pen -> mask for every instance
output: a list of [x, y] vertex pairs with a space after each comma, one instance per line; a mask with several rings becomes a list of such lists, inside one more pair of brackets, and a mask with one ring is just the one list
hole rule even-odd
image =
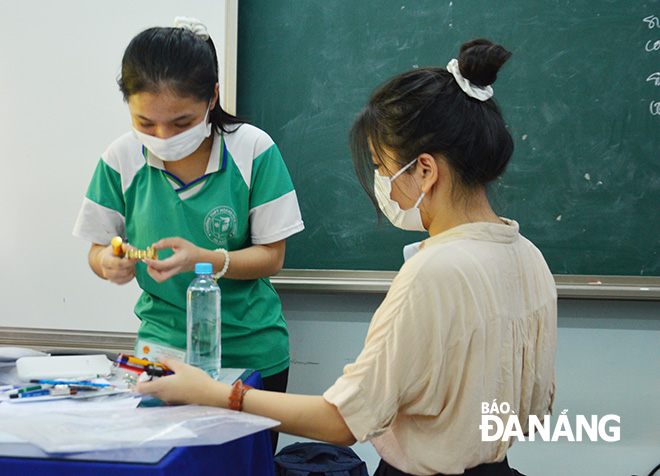
[[21, 388], [20, 386], [10, 385], [3, 385], [1, 386], [0, 387], [0, 392], [8, 393]]
[[34, 386], [22, 387], [14, 390], [11, 394], [18, 394], [40, 390], [46, 389], [50, 387], [50, 385], [46, 386], [47, 385], [36, 385]]
[[96, 391], [103, 387], [101, 387], [88, 385], [87, 384], [83, 385], [79, 384], [70, 384], [67, 386], [71, 389], [87, 391]]
[[41, 396], [50, 395], [50, 390], [48, 389], [42, 389], [44, 390], [39, 390], [28, 392], [12, 394], [11, 393], [10, 398], [24, 398]]
[[59, 380], [66, 381], [89, 381], [98, 378], [102, 378], [105, 376], [101, 374], [92, 374], [90, 375], [78, 376], [78, 377], [67, 379], [61, 379]]
[[171, 370], [162, 364], [148, 361], [143, 359], [139, 359], [125, 354], [119, 354], [115, 362], [116, 365], [122, 368], [136, 372], [141, 371], [145, 371], [152, 375], [156, 376], [169, 375], [174, 374]]
[[141, 366], [145, 366], [152, 365], [159, 366], [168, 369], [162, 364], [153, 362], [143, 359], [139, 359], [135, 357], [125, 354], [119, 354], [117, 358], [117, 363], [132, 364], [136, 364]]
[[38, 380], [31, 380], [32, 383], [46, 384], [55, 385], [80, 386], [103, 387], [111, 387], [114, 385], [103, 383], [95, 383], [87, 381], [76, 381], [54, 380], [48, 380], [40, 379]]
[[60, 385], [53, 388], [51, 388], [21, 393], [14, 394], [10, 395], [10, 398], [24, 398], [44, 396], [58, 396], [75, 395], [78, 390], [69, 388], [65, 385]]

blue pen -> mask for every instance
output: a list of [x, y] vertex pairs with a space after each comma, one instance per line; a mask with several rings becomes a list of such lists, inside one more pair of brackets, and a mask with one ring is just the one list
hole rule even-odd
[[8, 392], [12, 392], [23, 387], [19, 386], [13, 385], [3, 385], [1, 386], [0, 387], [0, 392], [4, 392], [4, 393]]
[[49, 389], [42, 389], [44, 390], [39, 390], [28, 392], [13, 394], [10, 395], [10, 398], [24, 398], [41, 396], [50, 395], [51, 393]]
[[87, 381], [73, 381], [51, 380], [46, 380], [40, 379], [38, 380], [31, 380], [32, 383], [46, 384], [55, 385], [65, 385], [69, 386], [74, 385], [86, 386], [99, 387], [111, 387], [114, 385], [102, 383], [95, 383]]

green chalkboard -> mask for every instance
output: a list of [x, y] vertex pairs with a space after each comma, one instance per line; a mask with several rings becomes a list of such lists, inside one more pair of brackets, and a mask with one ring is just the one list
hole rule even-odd
[[298, 193], [307, 230], [288, 240], [285, 267], [306, 269], [397, 270], [402, 263], [402, 246], [422, 238], [423, 234], [398, 231], [386, 223], [378, 224], [375, 210], [355, 180], [346, 133], [373, 89], [391, 76], [413, 68], [428, 65], [445, 66], [466, 40], [484, 36], [507, 47], [513, 54], [493, 88], [517, 147], [507, 172], [491, 189], [496, 212], [520, 222], [521, 232], [541, 248], [554, 274], [660, 276], [660, 41], [660, 0], [634, 1], [599, 0], [523, 1], [463, 0], [457, 1], [242, 0], [239, 7], [237, 113], [268, 132], [281, 148]]

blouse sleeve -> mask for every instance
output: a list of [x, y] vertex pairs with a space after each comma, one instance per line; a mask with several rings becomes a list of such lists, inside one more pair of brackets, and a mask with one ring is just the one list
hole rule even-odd
[[424, 289], [416, 284], [420, 281], [414, 278], [414, 273], [404, 271], [405, 265], [393, 282], [390, 290], [385, 299], [374, 315], [367, 336], [364, 348], [355, 363], [347, 365], [342, 376], [324, 394], [325, 399], [336, 406], [356, 439], [362, 442], [379, 435], [393, 422], [398, 412], [413, 404], [425, 386], [431, 373], [429, 365], [436, 367], [441, 364], [441, 346], [437, 330], [430, 328], [435, 325], [427, 320], [428, 310], [422, 309], [424, 301]]

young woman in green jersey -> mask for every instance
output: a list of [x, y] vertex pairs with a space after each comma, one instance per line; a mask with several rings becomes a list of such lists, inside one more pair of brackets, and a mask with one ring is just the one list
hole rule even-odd
[[458, 58], [444, 67], [419, 68], [396, 76], [376, 91], [352, 128], [354, 166], [366, 190], [393, 224], [404, 229], [429, 231], [418, 252], [405, 262], [371, 321], [364, 348], [354, 363], [345, 366], [343, 375], [321, 396], [279, 394], [249, 389], [238, 382], [234, 387], [211, 380], [205, 373], [179, 362], [163, 360], [176, 374], [138, 385], [138, 390], [171, 403], [195, 403], [240, 409], [280, 421], [279, 431], [346, 445], [370, 440], [382, 458], [376, 476], [434, 475], [509, 476], [520, 474], [508, 466], [506, 457], [511, 438], [484, 438], [482, 430], [484, 405], [508, 406], [501, 419], [517, 418], [522, 432], [528, 432], [530, 415], [541, 419], [550, 412], [554, 394], [554, 358], [556, 338], [557, 298], [554, 280], [540, 251], [520, 234], [517, 222], [499, 217], [490, 206], [486, 187], [504, 172], [513, 150], [513, 141], [494, 99], [491, 85], [511, 53], [487, 40], [475, 40], [462, 46]]
[[[73, 233], [92, 242], [88, 263], [98, 276], [120, 285], [136, 279], [143, 292], [134, 309], [141, 322], [135, 354], [153, 359], [166, 354], [184, 360], [186, 344], [186, 292], [196, 262], [211, 262], [222, 292], [222, 367], [260, 370], [266, 389], [285, 391], [289, 364], [288, 334], [278, 296], [268, 278], [282, 269], [286, 238], [304, 229], [296, 195], [280, 151], [266, 133], [224, 111], [219, 102], [218, 60], [214, 46], [203, 24], [194, 19], [178, 18], [173, 28], [151, 28], [135, 36], [125, 51], [118, 83], [129, 110], [133, 129], [113, 142], [103, 153], [89, 187]], [[115, 235], [139, 249], [155, 247], [160, 258], [139, 260], [117, 257], [109, 244]]]

